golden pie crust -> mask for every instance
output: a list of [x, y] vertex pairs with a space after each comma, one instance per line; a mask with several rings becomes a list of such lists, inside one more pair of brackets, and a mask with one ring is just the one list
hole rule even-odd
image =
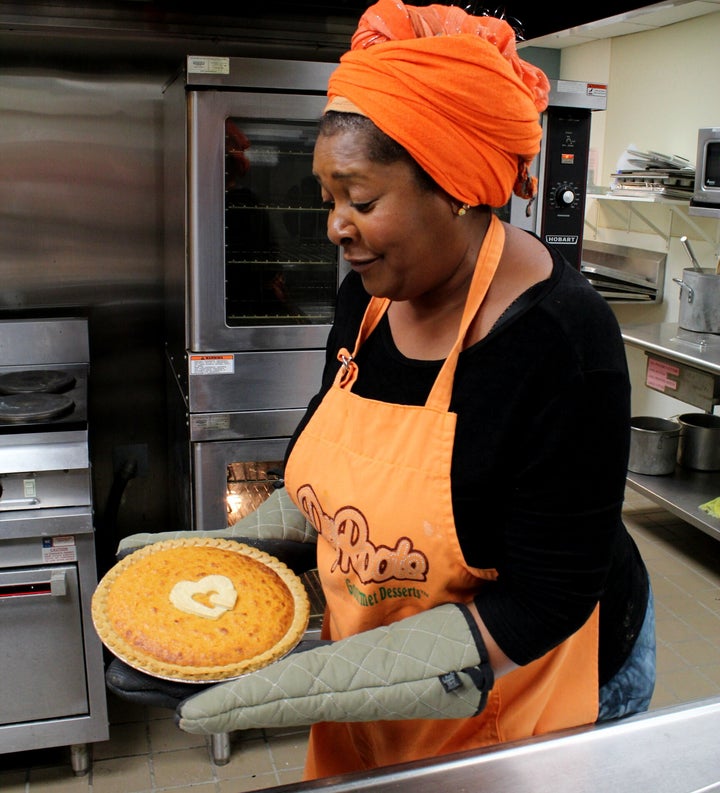
[[[287, 654], [300, 640], [307, 627], [310, 607], [306, 591], [300, 579], [275, 557], [239, 542], [210, 538], [189, 538], [157, 542], [139, 549], [115, 565], [101, 580], [92, 598], [92, 618], [99, 637], [110, 651], [133, 668], [164, 679], [188, 682], [216, 682], [257, 670]], [[189, 590], [203, 615], [186, 611]], [[237, 597], [227, 597], [231, 588]], [[177, 591], [186, 589], [178, 600]]]

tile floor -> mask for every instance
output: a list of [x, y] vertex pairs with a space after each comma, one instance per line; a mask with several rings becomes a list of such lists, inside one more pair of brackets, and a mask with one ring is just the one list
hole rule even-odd
[[[150, 710], [121, 702], [110, 695], [110, 740], [94, 745], [91, 771], [81, 778], [72, 775], [67, 748], [0, 755], [0, 790], [4, 793], [151, 793], [162, 791], [181, 793], [241, 793], [300, 781], [308, 731], [257, 731], [233, 734], [231, 760], [226, 766], [214, 766], [205, 738], [181, 733], [173, 724], [168, 711]], [[720, 694], [720, 543], [628, 489], [625, 508], [626, 523], [637, 540], [651, 573], [657, 607], [658, 679], [651, 710]]]

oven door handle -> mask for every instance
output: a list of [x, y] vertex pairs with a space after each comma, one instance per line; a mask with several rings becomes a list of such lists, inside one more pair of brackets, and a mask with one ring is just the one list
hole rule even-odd
[[23, 583], [24, 582], [0, 585], [0, 600], [5, 599], [13, 599], [44, 596], [59, 597], [67, 594], [67, 588], [66, 571], [62, 570], [51, 573], [49, 580]]
[[29, 498], [9, 499], [0, 499], [0, 510], [7, 509], [17, 509], [18, 507], [35, 506], [40, 504], [40, 499], [33, 497], [27, 497]]

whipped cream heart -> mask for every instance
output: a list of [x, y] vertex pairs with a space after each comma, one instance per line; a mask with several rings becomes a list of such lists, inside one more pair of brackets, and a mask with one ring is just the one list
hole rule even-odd
[[[214, 574], [206, 576], [197, 581], [182, 580], [176, 583], [170, 593], [169, 599], [176, 608], [186, 613], [210, 619], [217, 619], [223, 614], [233, 608], [237, 599], [237, 593], [230, 579], [223, 575]], [[206, 596], [212, 607], [207, 606], [195, 598], [199, 596]]]

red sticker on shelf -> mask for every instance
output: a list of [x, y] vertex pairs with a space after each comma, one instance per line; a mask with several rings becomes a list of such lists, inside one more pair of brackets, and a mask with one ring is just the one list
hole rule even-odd
[[680, 374], [680, 368], [676, 365], [648, 357], [646, 380], [646, 386], [659, 391], [676, 391], [678, 387], [677, 378]]

